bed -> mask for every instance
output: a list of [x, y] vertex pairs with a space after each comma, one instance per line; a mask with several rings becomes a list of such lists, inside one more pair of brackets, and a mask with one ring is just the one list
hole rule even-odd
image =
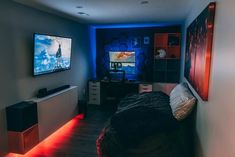
[[196, 102], [195, 98], [191, 93], [186, 83], [181, 83], [173, 89], [169, 96], [161, 91], [156, 92], [144, 93], [128, 96], [122, 99], [118, 106], [118, 110], [109, 120], [101, 132], [96, 142], [98, 157], [188, 157], [188, 156], [192, 157], [193, 144], [192, 135], [192, 122], [189, 117]]

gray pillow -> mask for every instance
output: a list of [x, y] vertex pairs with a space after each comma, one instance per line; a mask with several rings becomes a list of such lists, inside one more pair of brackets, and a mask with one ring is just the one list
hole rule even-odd
[[180, 84], [179, 84], [171, 91], [170, 96], [170, 104], [172, 111], [173, 115], [176, 119], [180, 121], [181, 120], [185, 119], [191, 112], [193, 108], [196, 103], [196, 98], [194, 97], [189, 89], [187, 84], [186, 83], [182, 83]]

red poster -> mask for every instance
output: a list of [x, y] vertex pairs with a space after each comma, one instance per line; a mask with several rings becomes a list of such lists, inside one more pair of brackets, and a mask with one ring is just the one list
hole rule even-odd
[[211, 55], [212, 51], [213, 30], [214, 26], [215, 6], [215, 2], [211, 2], [204, 10], [189, 26], [187, 29], [186, 51], [185, 56], [185, 69], [184, 74], [186, 78], [194, 88], [203, 100], [207, 101], [208, 99], [209, 82], [210, 74]]

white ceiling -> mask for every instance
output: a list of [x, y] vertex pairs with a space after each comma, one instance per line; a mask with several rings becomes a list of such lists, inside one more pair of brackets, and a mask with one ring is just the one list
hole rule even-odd
[[[157, 23], [161, 22], [174, 23], [180, 23], [184, 21], [192, 6], [192, 0], [148, 0], [147, 4], [141, 4], [142, 0], [13, 0], [16, 2], [36, 8], [44, 11], [75, 20], [82, 23], [95, 24], [106, 24], [129, 23]], [[82, 15], [78, 14], [78, 12], [83, 12], [86, 14]], [[77, 6], [82, 6], [82, 8], [77, 8]]]

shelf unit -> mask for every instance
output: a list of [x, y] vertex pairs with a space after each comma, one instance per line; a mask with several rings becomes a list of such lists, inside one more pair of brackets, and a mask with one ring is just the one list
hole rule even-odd
[[[154, 61], [153, 74], [153, 78], [154, 82], [172, 83], [176, 83], [179, 82], [180, 70], [180, 33], [155, 33], [154, 36]], [[159, 55], [159, 50], [163, 50], [167, 53], [162, 55]]]

